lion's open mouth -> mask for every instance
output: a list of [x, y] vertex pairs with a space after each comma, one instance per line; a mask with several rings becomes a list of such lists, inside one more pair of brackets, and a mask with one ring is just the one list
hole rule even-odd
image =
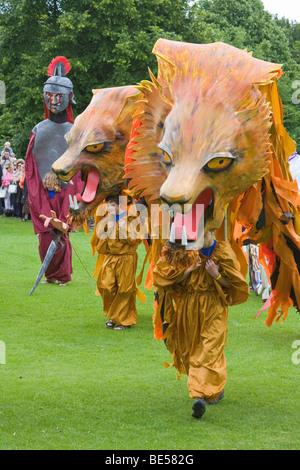
[[213, 211], [213, 193], [210, 188], [206, 188], [199, 196], [191, 208], [187, 213], [178, 212], [177, 211], [172, 223], [170, 237], [170, 242], [188, 247], [189, 245], [194, 246], [197, 242], [201, 244], [201, 235], [203, 238], [204, 228], [206, 223]]
[[97, 193], [98, 187], [100, 182], [100, 178], [98, 170], [96, 168], [90, 167], [88, 170], [85, 185], [83, 190], [81, 194], [77, 192], [76, 197], [78, 202], [83, 202], [87, 204], [88, 204], [95, 200]]

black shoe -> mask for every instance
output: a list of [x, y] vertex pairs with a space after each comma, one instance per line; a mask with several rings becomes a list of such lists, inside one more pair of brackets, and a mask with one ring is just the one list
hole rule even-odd
[[206, 407], [206, 403], [204, 399], [198, 398], [194, 403], [192, 408], [193, 412], [192, 413], [192, 417], [196, 417], [194, 418], [199, 419], [204, 415]]
[[111, 321], [113, 320], [108, 320], [105, 325], [106, 325], [106, 328], [112, 329], [114, 328], [116, 324], [113, 322]]
[[219, 401], [224, 398], [224, 391], [222, 391], [218, 398], [212, 401], [208, 401], [207, 404], [218, 404]]

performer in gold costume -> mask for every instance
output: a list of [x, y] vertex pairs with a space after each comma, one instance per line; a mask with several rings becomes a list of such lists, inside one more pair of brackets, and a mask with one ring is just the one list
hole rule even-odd
[[239, 304], [246, 301], [249, 295], [249, 288], [238, 268], [236, 257], [228, 242], [214, 240], [214, 231], [207, 231], [204, 237], [204, 244], [195, 263], [187, 269], [181, 265], [174, 266], [168, 259], [168, 245], [163, 249], [162, 255], [154, 269], [153, 276], [154, 285], [157, 287], [159, 296], [168, 298], [171, 294], [175, 301], [175, 308], [167, 301], [164, 313], [164, 323], [167, 328], [164, 335], [167, 346], [173, 357], [174, 365], [179, 372], [188, 374], [188, 384], [190, 397], [195, 399], [192, 417], [201, 418], [205, 411], [206, 402], [215, 404], [224, 394], [223, 390], [227, 379], [227, 370], [224, 352], [227, 334], [228, 306]]
[[111, 196], [106, 199], [108, 213], [107, 220], [107, 230], [97, 234], [99, 238], [97, 245], [97, 250], [99, 254], [103, 254], [104, 257], [98, 277], [97, 284], [98, 290], [102, 297], [104, 313], [109, 319], [106, 323], [106, 328], [113, 328], [117, 330], [122, 330], [130, 327], [137, 322], [136, 296], [137, 292], [135, 277], [137, 265], [137, 248], [141, 241], [132, 227], [134, 218], [133, 216], [127, 216], [127, 207], [123, 208], [119, 205], [119, 196]]

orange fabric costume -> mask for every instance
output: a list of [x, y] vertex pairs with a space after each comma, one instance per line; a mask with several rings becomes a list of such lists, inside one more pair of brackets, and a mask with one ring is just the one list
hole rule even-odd
[[[100, 238], [96, 246], [98, 253], [104, 255], [97, 282], [97, 288], [103, 300], [103, 305], [104, 313], [111, 321], [117, 325], [130, 326], [136, 324], [137, 320], [136, 298], [137, 292], [135, 277], [137, 266], [137, 255], [136, 250], [142, 239], [137, 239], [131, 226], [134, 217], [128, 217], [128, 233], [125, 226], [120, 225], [120, 220], [111, 228], [105, 232], [106, 238], [102, 239]], [[108, 216], [108, 221], [114, 217]]]
[[[284, 127], [282, 103], [278, 91], [277, 81], [282, 75], [281, 65], [254, 58], [252, 54], [221, 42], [206, 44], [193, 44], [167, 40], [160, 38], [152, 49], [158, 60], [158, 73], [156, 78], [150, 73], [151, 81], [142, 81], [138, 88], [143, 96], [139, 102], [127, 155], [125, 173], [129, 181], [129, 189], [133, 190], [148, 203], [161, 198], [170, 205], [187, 201], [196, 212], [197, 204], [204, 204], [205, 230], [220, 230], [215, 238], [228, 240], [238, 259], [242, 273], [247, 274], [247, 263], [242, 249], [243, 243], [248, 239], [259, 247], [263, 257], [261, 264], [266, 260], [265, 268], [272, 291], [266, 324], [270, 327], [274, 321], [286, 319], [291, 304], [300, 310], [300, 204], [298, 185], [290, 173], [288, 159], [296, 151], [296, 145]], [[182, 240], [180, 227], [177, 240]]]
[[[154, 284], [158, 289], [159, 301], [160, 305], [165, 300], [163, 324], [168, 326], [164, 334], [166, 345], [173, 357], [174, 365], [180, 374], [184, 373], [188, 374], [188, 385], [191, 398], [201, 398], [209, 402], [219, 397], [225, 385], [227, 377], [227, 370], [224, 352], [227, 334], [228, 305], [235, 305], [245, 302], [249, 295], [249, 288], [243, 276], [239, 271], [235, 255], [228, 242], [217, 242], [215, 247], [210, 257], [219, 267], [219, 271], [229, 282], [231, 287], [227, 289], [223, 288], [218, 281], [212, 278], [205, 269], [205, 263], [209, 258], [203, 255], [200, 250], [201, 263], [200, 267], [190, 273], [185, 279], [180, 282], [185, 269], [178, 269], [168, 265], [163, 255], [154, 268], [153, 275]], [[170, 293], [174, 299], [176, 304], [175, 308], [169, 303]]]

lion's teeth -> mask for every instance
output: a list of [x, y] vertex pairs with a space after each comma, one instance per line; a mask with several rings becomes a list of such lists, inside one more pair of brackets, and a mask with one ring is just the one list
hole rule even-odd
[[174, 221], [171, 226], [170, 237], [170, 241], [171, 243], [175, 243], [175, 230]]
[[184, 225], [183, 224], [182, 231], [182, 245], [187, 246], [188, 242], [187, 244], [187, 238], [186, 229]]
[[74, 195], [74, 210], [78, 210], [79, 208], [79, 206], [77, 200], [76, 195]]

